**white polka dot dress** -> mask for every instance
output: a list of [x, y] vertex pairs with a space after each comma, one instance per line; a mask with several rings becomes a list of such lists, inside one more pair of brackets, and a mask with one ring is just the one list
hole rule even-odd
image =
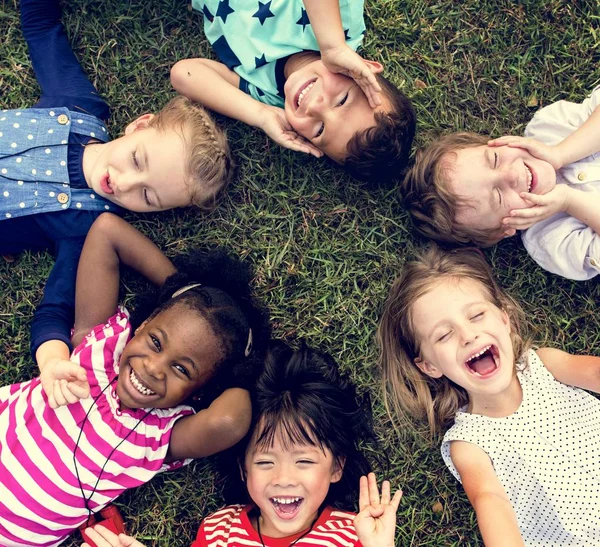
[[457, 413], [453, 427], [446, 433], [441, 450], [446, 464], [459, 481], [460, 477], [451, 460], [449, 450], [451, 440], [461, 440], [475, 444], [487, 453], [515, 511], [523, 540], [527, 546], [600, 546], [600, 400], [582, 390], [557, 382], [532, 349], [527, 355], [528, 367], [516, 373], [523, 389], [523, 401], [516, 412], [506, 418], [491, 418], [462, 411]]

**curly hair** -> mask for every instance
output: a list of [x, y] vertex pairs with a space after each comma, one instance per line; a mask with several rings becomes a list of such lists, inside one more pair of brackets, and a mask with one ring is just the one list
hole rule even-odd
[[413, 261], [404, 266], [402, 273], [394, 282], [386, 300], [377, 335], [380, 352], [381, 376], [385, 407], [393, 423], [397, 426], [410, 417], [426, 420], [432, 436], [449, 424], [459, 408], [467, 404], [468, 396], [466, 390], [445, 377], [434, 379], [426, 375], [413, 362], [420, 354], [420, 344], [417, 338], [413, 321], [412, 308], [417, 300], [442, 282], [472, 280], [480, 285], [490, 302], [507, 313], [510, 322], [514, 356], [519, 359], [529, 346], [529, 339], [523, 335], [529, 325], [519, 304], [499, 287], [482, 252], [475, 248], [462, 248], [447, 252], [433, 245]]
[[[203, 407], [225, 390], [232, 387], [252, 388], [263, 367], [264, 357], [270, 336], [269, 316], [266, 308], [256, 300], [252, 293], [252, 271], [247, 263], [231, 255], [223, 249], [218, 248], [211, 250], [195, 250], [186, 255], [182, 255], [172, 260], [178, 272], [168, 278], [158, 294], [150, 294], [140, 298], [132, 321], [134, 325], [169, 308], [182, 305], [198, 313], [209, 325], [219, 339], [222, 352], [220, 361], [215, 364], [215, 374], [202, 390], [201, 402]], [[187, 290], [178, 294], [183, 287]]]
[[501, 228], [487, 229], [459, 224], [456, 219], [458, 209], [466, 205], [448, 187], [448, 171], [446, 159], [449, 155], [463, 149], [485, 145], [488, 141], [488, 137], [468, 132], [460, 132], [444, 136], [424, 149], [417, 151], [414, 164], [399, 186], [398, 190], [416, 231], [422, 236], [442, 244], [461, 245], [476, 245], [482, 247], [487, 247], [495, 244], [503, 237]]
[[296, 443], [330, 450], [336, 465], [344, 469], [340, 481], [331, 484], [325, 502], [341, 509], [351, 510], [356, 499], [360, 476], [369, 472], [369, 464], [359, 448], [359, 440], [374, 440], [369, 397], [359, 398], [353, 385], [340, 375], [336, 362], [327, 354], [303, 345], [297, 352], [282, 342], [272, 343], [266, 358], [264, 370], [258, 380], [252, 401], [253, 413], [252, 427], [244, 441], [240, 442], [233, 453], [224, 456], [220, 463], [220, 468], [227, 478], [226, 496], [228, 503], [250, 502], [244, 483], [240, 479], [238, 465], [230, 465], [234, 456], [242, 466], [248, 450], [254, 447], [271, 447], [277, 437], [285, 450]]
[[183, 96], [178, 96], [171, 100], [152, 119], [148, 125], [162, 131], [171, 128], [178, 130], [186, 148], [186, 181], [191, 195], [191, 203], [206, 211], [214, 210], [233, 176], [233, 163], [230, 150], [225, 132], [217, 126], [214, 120], [205, 108]]
[[376, 77], [381, 86], [383, 95], [391, 105], [390, 112], [377, 112], [375, 116], [376, 124], [368, 129], [357, 132], [349, 141], [347, 145], [348, 154], [343, 163], [344, 168], [355, 178], [380, 185], [385, 185], [400, 178], [408, 162], [411, 148], [416, 129], [416, 115], [410, 100], [386, 78], [377, 73]]

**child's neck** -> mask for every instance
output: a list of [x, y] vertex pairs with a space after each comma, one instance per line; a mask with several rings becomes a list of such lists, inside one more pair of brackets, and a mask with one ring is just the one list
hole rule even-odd
[[291, 55], [286, 62], [284, 68], [284, 76], [286, 81], [292, 73], [298, 70], [306, 65], [311, 63], [321, 58], [319, 53], [312, 51], [304, 51]]
[[93, 169], [95, 163], [101, 150], [103, 145], [108, 144], [97, 141], [92, 141], [86, 145], [85, 145], [82, 158], [82, 169], [85, 181], [88, 187], [91, 188], [91, 176]]
[[512, 381], [505, 390], [495, 395], [479, 394], [469, 394], [469, 401], [467, 409], [469, 413], [495, 418], [507, 417], [517, 411], [522, 402], [523, 394], [521, 385], [516, 375], [513, 375]]

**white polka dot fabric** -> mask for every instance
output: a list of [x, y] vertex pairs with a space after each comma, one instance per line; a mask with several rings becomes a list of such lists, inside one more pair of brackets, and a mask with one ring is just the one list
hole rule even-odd
[[115, 206], [89, 189], [71, 187], [69, 183], [68, 140], [70, 132], [88, 136], [103, 135], [99, 140], [104, 142], [108, 139], [102, 121], [90, 115], [75, 114], [63, 107], [51, 109], [39, 109], [3, 110], [0, 116], [0, 219], [50, 212], [71, 208], [85, 210], [119, 210]]
[[457, 413], [454, 426], [446, 433], [441, 449], [444, 460], [456, 478], [461, 480], [449, 456], [450, 441], [461, 440], [475, 444], [487, 453], [515, 511], [523, 539], [527, 546], [600, 546], [600, 401], [585, 391], [557, 382], [532, 349], [526, 356], [527, 366], [516, 372], [523, 390], [523, 401], [516, 412], [506, 418], [491, 418], [462, 411]]

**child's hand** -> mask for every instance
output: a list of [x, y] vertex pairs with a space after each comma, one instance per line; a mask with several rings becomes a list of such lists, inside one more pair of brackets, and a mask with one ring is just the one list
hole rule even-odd
[[40, 373], [40, 379], [42, 386], [48, 397], [49, 405], [53, 409], [76, 402], [89, 396], [90, 390], [85, 370], [78, 364], [70, 361], [58, 358], [51, 358], [46, 361], [43, 366]]
[[516, 136], [505, 136], [488, 141], [488, 146], [498, 147], [505, 146], [524, 149], [536, 158], [548, 162], [556, 170], [560, 169], [564, 164], [561, 159], [560, 154], [560, 148], [557, 146], [549, 146], [534, 139]]
[[[92, 528], [88, 528], [84, 531], [89, 537], [89, 539], [95, 543], [97, 547], [146, 547], [141, 543], [134, 538], [124, 534], [119, 534], [118, 536], [100, 524]], [[80, 547], [92, 547], [87, 543], [83, 543]]]
[[323, 152], [307, 140], [295, 132], [287, 120], [283, 109], [268, 105], [262, 105], [260, 128], [275, 142], [284, 147], [292, 150], [310, 154], [318, 158], [323, 157]]
[[364, 547], [394, 547], [394, 539], [396, 524], [396, 514], [402, 495], [402, 491], [398, 490], [391, 499], [390, 494], [390, 482], [384, 480], [380, 499], [375, 473], [369, 473], [368, 478], [364, 476], [360, 479], [359, 512], [354, 521], [354, 526], [360, 541]]
[[324, 64], [331, 72], [343, 74], [353, 79], [365, 94], [371, 107], [374, 108], [382, 104], [381, 93], [381, 87], [374, 74], [382, 69], [380, 63], [369, 64], [345, 43], [321, 52], [321, 59]]
[[569, 205], [569, 199], [573, 190], [568, 186], [564, 184], [559, 184], [546, 194], [540, 195], [521, 191], [520, 196], [532, 204], [531, 207], [520, 209], [514, 209], [510, 211], [510, 216], [503, 219], [503, 226], [520, 230], [524, 230], [537, 223], [550, 217], [559, 212], [566, 211]]

